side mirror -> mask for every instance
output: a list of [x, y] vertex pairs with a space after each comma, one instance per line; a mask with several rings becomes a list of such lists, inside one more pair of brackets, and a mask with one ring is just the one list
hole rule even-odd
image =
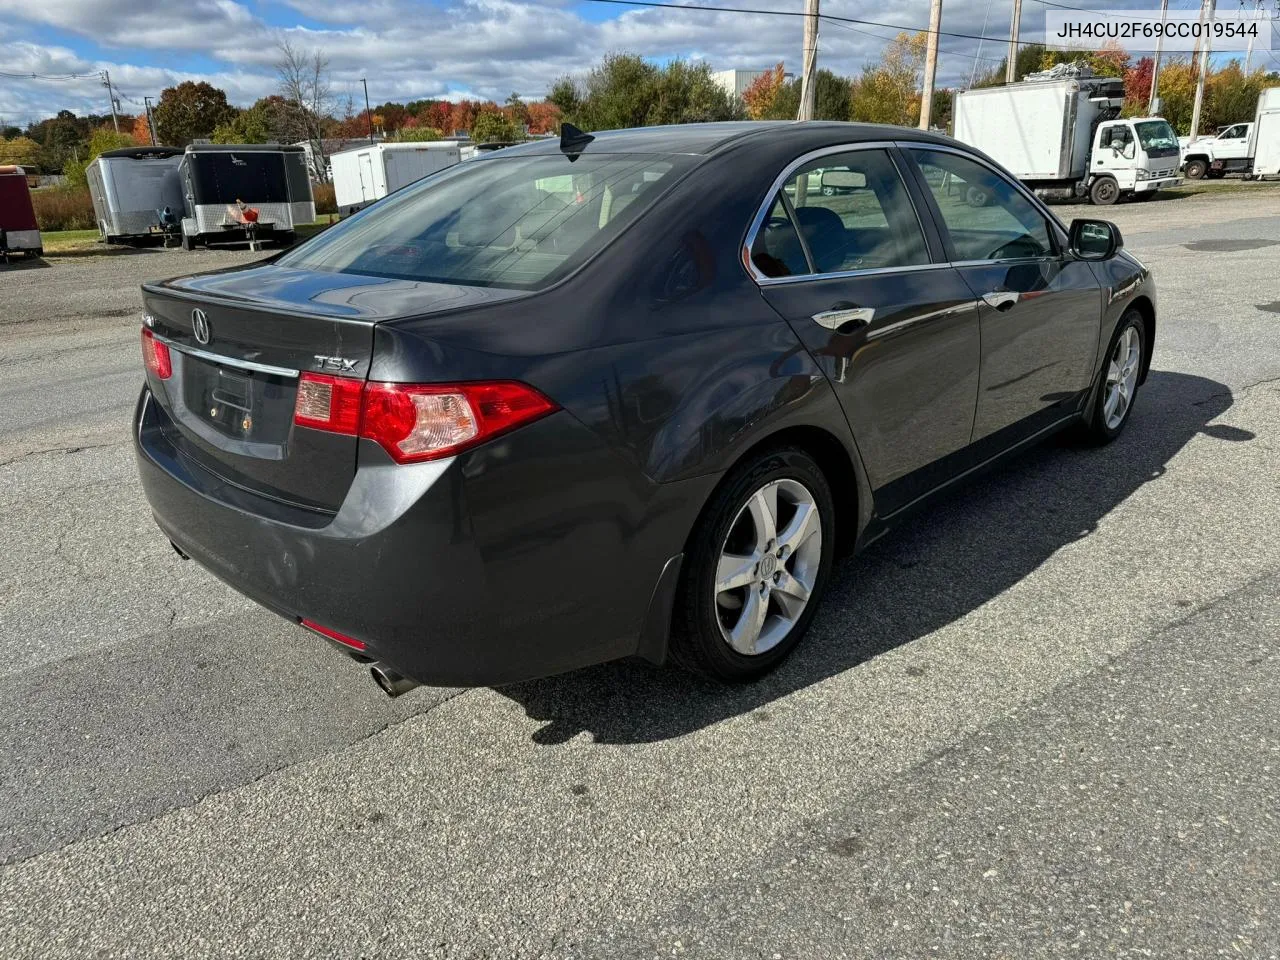
[[1123, 245], [1123, 239], [1119, 228], [1113, 223], [1108, 221], [1076, 218], [1072, 220], [1069, 231], [1069, 249], [1074, 256], [1081, 260], [1098, 261], [1110, 259]]

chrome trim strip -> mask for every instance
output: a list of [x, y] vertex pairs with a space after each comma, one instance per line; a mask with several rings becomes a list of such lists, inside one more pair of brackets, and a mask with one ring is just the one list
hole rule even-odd
[[943, 262], [914, 265], [890, 267], [869, 268], [858, 270], [824, 273], [807, 274], [773, 278], [767, 277], [755, 279], [759, 286], [764, 286], [800, 282], [859, 277], [950, 268], [952, 264]]
[[272, 375], [297, 379], [300, 375], [300, 371], [296, 369], [286, 368], [229, 357], [176, 342], [153, 332], [153, 336], [156, 340], [181, 353], [223, 365]]

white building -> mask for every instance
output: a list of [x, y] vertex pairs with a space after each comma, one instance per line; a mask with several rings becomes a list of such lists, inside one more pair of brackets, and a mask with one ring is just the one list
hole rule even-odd
[[712, 72], [711, 76], [714, 81], [733, 97], [740, 100], [743, 94], [750, 85], [767, 71], [763, 70], [749, 70], [732, 69]]

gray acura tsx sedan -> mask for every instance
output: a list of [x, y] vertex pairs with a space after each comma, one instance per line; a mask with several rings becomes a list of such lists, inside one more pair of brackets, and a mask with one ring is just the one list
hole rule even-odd
[[522, 145], [454, 166], [395, 193], [310, 240], [264, 262], [145, 286], [142, 340], [146, 377], [133, 424], [140, 476], [158, 524], [175, 547], [241, 592], [371, 664], [377, 682], [393, 696], [417, 684], [496, 685], [634, 655], [738, 682], [771, 670], [804, 638], [840, 551], [856, 550], [949, 485], [1056, 431], [1073, 427], [1084, 441], [1108, 442], [1124, 429], [1150, 361], [1157, 320], [1154, 281], [1109, 222], [1077, 219], [1069, 228], [991, 159], [946, 137], [896, 127], [810, 122], [709, 124], [585, 133], [566, 124], [561, 139]]

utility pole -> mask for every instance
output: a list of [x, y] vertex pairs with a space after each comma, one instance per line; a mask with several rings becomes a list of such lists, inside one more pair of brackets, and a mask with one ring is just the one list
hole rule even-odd
[[1010, 32], [1010, 39], [1006, 65], [1006, 84], [1014, 83], [1016, 79], [1016, 71], [1019, 41], [1018, 43], [1020, 25], [1021, 7], [1021, 0], [1014, 0]]
[[[1252, 32], [1249, 37], [1245, 61], [1244, 71], [1246, 78], [1250, 72], [1251, 61], [1255, 38]], [[1268, 25], [1266, 21], [1261, 19], [1262, 8], [1263, 0], [1255, 0], [1255, 16], [1259, 18], [1257, 21], [1261, 29], [1266, 29]]]
[[816, 95], [816, 65], [818, 38], [819, 10], [819, 0], [806, 0], [805, 5], [803, 54], [803, 67], [800, 106], [797, 120], [813, 120]]
[[921, 104], [919, 126], [921, 130], [928, 130], [930, 126], [932, 101], [934, 92], [942, 5], [942, 0], [932, 0], [924, 75], [924, 83]]
[[[1199, 128], [1200, 124], [1209, 54], [1211, 45], [1211, 27], [1216, 9], [1216, 0], [1203, 0], [1202, 13], [1208, 12], [1207, 22], [1210, 26], [1210, 30], [1206, 30], [1203, 42], [1200, 44], [1199, 57], [1199, 68], [1193, 108], [1190, 136], [1190, 142], [1195, 142], [1199, 135]], [[1202, 15], [1202, 22], [1206, 19]]]
[[1152, 114], [1156, 113], [1157, 109], [1158, 82], [1162, 55], [1163, 37], [1163, 28], [1166, 18], [1168, 6], [1168, 0], [1161, 0], [1161, 18], [1162, 30], [1157, 39], [1157, 45], [1155, 53], [1148, 107], [1148, 112]]
[[147, 119], [151, 142], [152, 146], [157, 145], [157, 140], [153, 115], [152, 113], [149, 96], [144, 96], [144, 107]]
[[104, 84], [108, 90], [111, 111], [115, 132], [119, 134], [119, 126], [115, 99], [108, 71], [104, 70], [102, 74]]
[[366, 103], [366, 116], [368, 124], [368, 136], [371, 144], [374, 140], [372, 114], [370, 108], [366, 78], [361, 78], [361, 82], [364, 90], [364, 96]]

